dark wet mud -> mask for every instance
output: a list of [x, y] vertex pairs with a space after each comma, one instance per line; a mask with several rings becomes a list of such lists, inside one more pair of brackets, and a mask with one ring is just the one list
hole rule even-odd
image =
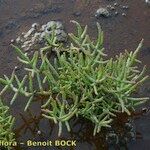
[[[124, 52], [125, 49], [130, 50], [134, 50], [142, 38], [144, 38], [144, 45], [139, 56], [145, 66], [147, 64], [147, 74], [150, 74], [150, 29], [149, 31], [150, 23], [150, 7], [142, 0], [70, 0], [21, 0], [0, 0], [0, 73], [1, 75], [5, 74], [10, 75], [14, 67], [19, 65], [16, 59], [16, 54], [13, 49], [9, 46], [11, 39], [15, 39], [23, 32], [28, 31], [28, 30], [34, 22], [44, 24], [51, 20], [58, 20], [63, 22], [68, 33], [74, 31], [74, 27], [70, 22], [70, 20], [77, 20], [83, 25], [88, 25], [89, 29], [89, 33], [93, 38], [96, 38], [96, 22], [100, 22], [105, 35], [105, 39], [104, 46], [109, 57], [113, 57], [120, 52]], [[25, 141], [28, 139], [43, 140], [47, 139], [52, 140], [58, 139], [57, 134], [57, 126], [47, 120], [41, 118], [40, 113], [40, 104], [42, 100], [33, 103], [29, 112], [25, 114], [22, 110], [25, 102], [24, 98], [18, 98], [17, 102], [11, 107], [12, 114], [17, 117], [16, 124], [16, 137], [21, 141]], [[85, 121], [80, 120], [72, 122], [73, 131], [70, 133], [66, 133], [65, 128], [61, 139], [77, 139], [77, 148], [65, 148], [72, 150], [105, 150], [109, 149], [100, 136], [93, 137], [90, 130], [91, 126]], [[137, 139], [127, 144], [125, 149], [134, 150], [150, 150], [150, 113], [148, 110], [150, 106], [149, 102], [142, 107], [148, 108], [146, 113], [143, 115], [140, 114], [135, 116], [135, 123], [137, 135]], [[95, 16], [96, 10], [100, 7], [105, 7], [108, 5], [113, 5], [117, 3], [114, 12], [111, 10], [112, 16], [108, 18], [101, 17], [97, 18]], [[138, 95], [150, 96], [150, 83], [148, 80], [140, 90], [139, 88]], [[18, 74], [22, 74], [21, 66], [19, 66]], [[8, 94], [6, 103], [8, 105], [10, 96]], [[17, 149], [30, 150], [21, 145], [22, 148]], [[58, 148], [48, 148], [55, 150], [64, 148]], [[37, 150], [42, 148], [30, 148], [33, 150]], [[123, 9], [123, 6], [128, 6], [128, 9]], [[113, 149], [121, 149], [119, 146]], [[114, 15], [117, 10], [118, 14]], [[143, 108], [139, 108], [140, 112]]]

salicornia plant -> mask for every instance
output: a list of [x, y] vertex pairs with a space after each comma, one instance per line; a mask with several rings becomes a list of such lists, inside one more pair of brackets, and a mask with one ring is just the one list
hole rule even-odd
[[[92, 41], [87, 34], [87, 25], [83, 29], [78, 22], [72, 21], [77, 27], [77, 34], [70, 33], [67, 46], [61, 43], [58, 43], [54, 33], [49, 37], [46, 37], [47, 41], [47, 46], [43, 48], [39, 51], [35, 51], [33, 56], [30, 57], [16, 46], [14, 46], [16, 51], [18, 54], [18, 60], [25, 65], [26, 74], [22, 80], [18, 78], [14, 70], [11, 77], [9, 78], [5, 75], [0, 81], [4, 86], [4, 87], [0, 94], [1, 95], [10, 88], [15, 93], [10, 103], [13, 104], [19, 94], [21, 94], [29, 98], [25, 107], [25, 111], [27, 110], [35, 96], [40, 95], [45, 96], [46, 102], [40, 107], [43, 113], [43, 117], [53, 120], [57, 124], [58, 122], [59, 128], [58, 136], [60, 136], [62, 132], [63, 123], [67, 128], [69, 132], [70, 130], [69, 120], [75, 116], [80, 116], [89, 120], [92, 121], [95, 126], [94, 130], [94, 134], [99, 133], [102, 127], [110, 127], [111, 122], [117, 113], [125, 112], [130, 115], [130, 112], [134, 110], [134, 107], [144, 102], [149, 98], [134, 98], [132, 95], [140, 84], [148, 78], [147, 76], [143, 76], [145, 70], [145, 66], [141, 72], [135, 64], [141, 62], [137, 59], [137, 55], [142, 45], [142, 41], [134, 52], [126, 52], [117, 56], [114, 58], [106, 59], [106, 54], [104, 53], [103, 42], [103, 32], [102, 32], [99, 24], [97, 24], [98, 30], [98, 36], [96, 41]], [[48, 53], [55, 53], [56, 57], [50, 61]]]
[[[9, 107], [5, 106], [0, 98], [0, 141], [7, 142], [13, 142], [14, 140], [13, 126], [14, 124], [14, 117], [11, 116], [9, 111]], [[6, 147], [9, 149], [11, 149], [11, 147]]]

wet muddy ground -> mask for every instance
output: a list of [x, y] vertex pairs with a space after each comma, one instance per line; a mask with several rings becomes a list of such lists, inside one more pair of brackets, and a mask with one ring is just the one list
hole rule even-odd
[[[10, 74], [15, 66], [19, 65], [16, 59], [16, 55], [12, 48], [9, 46], [11, 39], [14, 39], [23, 32], [28, 30], [34, 22], [44, 24], [51, 20], [59, 20], [63, 22], [67, 31], [70, 32], [74, 30], [74, 26], [70, 22], [70, 20], [75, 20], [79, 21], [83, 25], [89, 25], [89, 34], [94, 38], [96, 38], [96, 22], [99, 22], [101, 25], [105, 35], [105, 40], [104, 45], [109, 56], [110, 57], [124, 51], [124, 49], [133, 50], [135, 49], [142, 38], [144, 38], [144, 45], [139, 56], [142, 61], [144, 65], [147, 65], [147, 74], [150, 74], [150, 29], [149, 31], [150, 23], [150, 7], [146, 4], [144, 0], [74, 0], [4, 0], [0, 0], [0, 75], [6, 74]], [[12, 112], [17, 118], [17, 136], [23, 141], [30, 138], [41, 139], [57, 139], [57, 127], [48, 121], [43, 119], [37, 118], [34, 117], [34, 114], [38, 117], [40, 108], [39, 102], [35, 102], [31, 109], [35, 111], [33, 115], [29, 114], [24, 115], [22, 111], [22, 107], [25, 100], [21, 98], [14, 105], [12, 108]], [[99, 136], [94, 138], [89, 135], [87, 128], [85, 128], [82, 121], [75, 125], [75, 121], [72, 125], [75, 133], [68, 134], [64, 131], [62, 139], [69, 138], [75, 138], [79, 141], [76, 148], [67, 148], [71, 150], [75, 149], [78, 150], [84, 149], [87, 150], [99, 150], [104, 149], [102, 143], [99, 139]], [[148, 113], [143, 116], [136, 117], [135, 124], [136, 122], [136, 131], [140, 134], [139, 139], [128, 144], [127, 149], [132, 150], [150, 150], [150, 113]], [[105, 7], [108, 5], [114, 5], [114, 3], [118, 3], [114, 10], [111, 11], [112, 15], [111, 17], [105, 18], [104, 17], [96, 18], [95, 15], [96, 10], [100, 7]], [[150, 96], [150, 83], [148, 80], [143, 87], [139, 91], [139, 95]], [[37, 134], [38, 129], [42, 132], [42, 136]], [[150, 107], [149, 101], [144, 107]], [[123, 6], [128, 6], [128, 9], [123, 8]], [[117, 10], [118, 15], [114, 15]], [[20, 70], [17, 72], [21, 74]], [[9, 102], [9, 96], [7, 96], [8, 100]], [[80, 130], [80, 126], [83, 126]], [[39, 147], [34, 149], [40, 149]]]

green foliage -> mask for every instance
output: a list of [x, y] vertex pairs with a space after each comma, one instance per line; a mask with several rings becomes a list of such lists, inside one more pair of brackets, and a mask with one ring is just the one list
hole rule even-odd
[[[72, 21], [77, 27], [77, 35], [69, 34], [69, 43], [67, 47], [61, 43], [57, 43], [55, 39], [56, 39], [54, 34], [47, 38], [48, 45], [40, 50], [40, 52], [36, 51], [31, 58], [26, 54], [21, 51], [18, 47], [14, 46], [18, 55], [18, 60], [25, 65], [25, 70], [27, 73], [21, 81], [18, 78], [14, 70], [10, 79], [5, 75], [3, 80], [1, 77], [0, 81], [4, 86], [4, 87], [0, 94], [1, 95], [10, 88], [15, 93], [10, 103], [13, 104], [19, 94], [25, 95], [29, 99], [25, 107], [25, 112], [36, 95], [42, 95], [48, 98], [45, 104], [41, 108], [44, 117], [52, 120], [59, 125], [59, 130], [58, 135], [61, 135], [63, 123], [70, 132], [69, 120], [75, 116], [81, 116], [93, 122], [95, 126], [94, 130], [94, 134], [99, 133], [102, 127], [110, 127], [110, 124], [117, 113], [125, 112], [130, 115], [130, 112], [138, 105], [144, 102], [149, 98], [134, 98], [132, 95], [140, 84], [148, 78], [147, 76], [143, 76], [145, 70], [145, 66], [141, 72], [135, 64], [141, 62], [136, 57], [142, 45], [142, 41], [134, 52], [126, 52], [118, 56], [114, 59], [112, 58], [107, 60], [104, 52], [103, 43], [103, 32], [102, 32], [99, 24], [97, 24], [98, 30], [98, 36], [96, 41], [92, 41], [87, 34], [87, 25], [83, 29], [78, 22]], [[52, 51], [57, 55], [51, 63], [49, 59], [47, 53], [49, 53]]]
[[[3, 104], [1, 98], [0, 100], [0, 141], [9, 142], [15, 141], [14, 140], [14, 134], [12, 130], [12, 128], [14, 124], [14, 117], [12, 117], [9, 113], [9, 107], [8, 107]], [[11, 149], [9, 146], [8, 149]]]

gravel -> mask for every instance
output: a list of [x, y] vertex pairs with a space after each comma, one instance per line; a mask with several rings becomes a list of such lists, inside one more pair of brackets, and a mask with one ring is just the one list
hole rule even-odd
[[20, 45], [23, 50], [26, 51], [30, 51], [38, 49], [44, 46], [46, 42], [45, 37], [47, 36], [51, 36], [51, 35], [54, 29], [54, 34], [55, 32], [57, 42], [66, 42], [67, 40], [67, 34], [64, 30], [64, 28], [63, 24], [59, 21], [50, 21], [40, 26], [38, 23], [33, 23], [28, 31], [24, 33], [24, 32], [19, 36], [18, 37], [15, 41], [18, 45]]

